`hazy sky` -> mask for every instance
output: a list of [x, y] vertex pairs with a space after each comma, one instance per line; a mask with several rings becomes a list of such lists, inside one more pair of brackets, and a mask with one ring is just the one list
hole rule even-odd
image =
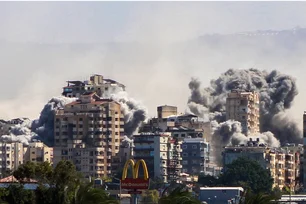
[[[184, 112], [189, 95], [188, 84], [191, 77], [195, 76], [201, 79], [204, 85], [208, 85], [210, 79], [215, 78], [229, 68], [249, 68], [254, 65], [260, 69], [278, 69], [297, 78], [301, 97], [293, 108], [299, 119], [304, 109], [302, 99], [306, 98], [304, 82], [304, 58], [300, 51], [298, 57], [287, 59], [283, 57], [271, 59], [257, 53], [244, 55], [242, 44], [239, 48], [224, 47], [229, 50], [229, 54], [218, 54], [210, 55], [210, 48], [202, 47], [198, 44], [186, 45], [178, 49], [170, 43], [186, 42], [202, 35], [216, 33], [225, 34], [266, 29], [280, 30], [285, 29], [291, 29], [297, 26], [306, 27], [306, 2], [153, 2], [0, 2], [0, 68], [2, 72], [0, 76], [0, 86], [3, 87], [0, 97], [0, 117], [6, 118], [24, 116], [33, 118], [37, 117], [44, 104], [53, 96], [60, 95], [66, 80], [84, 79], [94, 72], [119, 81], [125, 84], [130, 95], [144, 103], [148, 108], [151, 115], [155, 115], [155, 107], [162, 104], [178, 105], [180, 111]], [[279, 52], [277, 45], [269, 45], [272, 50]], [[87, 45], [72, 45], [68, 43], [92, 43]], [[98, 44], [98, 43], [121, 42], [118, 44]]]
[[306, 2], [0, 2], [0, 23], [1, 27], [0, 38], [12, 41], [23, 42], [46, 42], [50, 43], [59, 42], [103, 42], [116, 41], [163, 40], [167, 42], [175, 40], [183, 40], [207, 33], [231, 33], [235, 32], [262, 29], [282, 29], [305, 25], [305, 16]]

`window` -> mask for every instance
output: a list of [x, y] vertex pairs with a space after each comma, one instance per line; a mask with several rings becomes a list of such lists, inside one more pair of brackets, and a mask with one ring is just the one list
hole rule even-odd
[[197, 145], [192, 145], [192, 149], [197, 149]]
[[187, 149], [187, 145], [182, 145], [182, 149]]
[[188, 165], [188, 161], [186, 160], [185, 160], [181, 163], [184, 165]]
[[184, 157], [188, 157], [188, 153], [183, 153], [182, 157], [183, 156]]

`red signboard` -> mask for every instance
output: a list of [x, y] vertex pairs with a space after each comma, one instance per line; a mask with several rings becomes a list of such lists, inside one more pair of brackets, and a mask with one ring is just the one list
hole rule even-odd
[[148, 189], [149, 187], [149, 179], [147, 180], [140, 178], [133, 179], [131, 178], [127, 178], [123, 180], [121, 180], [121, 189]]

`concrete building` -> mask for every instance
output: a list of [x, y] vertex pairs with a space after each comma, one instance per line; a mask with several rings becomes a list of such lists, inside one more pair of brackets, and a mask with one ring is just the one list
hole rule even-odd
[[181, 146], [183, 151], [182, 154], [183, 162], [182, 160], [183, 168], [183, 172], [188, 174], [197, 175], [201, 173], [205, 173], [205, 164], [210, 162], [209, 161], [209, 156], [210, 148], [209, 143], [206, 142], [204, 138], [185, 138]]
[[24, 156], [23, 148], [23, 144], [18, 142], [13, 142], [11, 143], [0, 143], [0, 163], [1, 173], [2, 175], [8, 173], [10, 173], [18, 168], [19, 165], [23, 164], [23, 154]]
[[53, 148], [51, 147], [46, 146], [43, 142], [37, 141], [33, 142], [32, 142], [26, 147], [24, 147], [24, 162], [30, 161], [33, 162], [48, 162], [52, 164], [53, 164]]
[[173, 106], [163, 105], [165, 106], [161, 106], [157, 107], [157, 114], [159, 119], [164, 118], [166, 118], [170, 116], [177, 115], [177, 107]]
[[226, 102], [226, 119], [228, 120], [232, 119], [240, 122], [242, 127], [242, 132], [247, 135], [252, 133], [256, 133], [260, 131], [259, 128], [259, 94], [255, 92], [246, 92], [238, 90], [232, 90], [232, 92], [228, 94], [228, 96]]
[[125, 90], [125, 86], [111, 79], [106, 79], [101, 75], [92, 75], [89, 80], [81, 81], [67, 81], [67, 86], [63, 87], [63, 91], [62, 95], [66, 96], [67, 97], [76, 97], [78, 98], [83, 94], [87, 92], [94, 92], [99, 96], [105, 98], [109, 98], [111, 93], [113, 93], [117, 91]]
[[[147, 165], [150, 178], [161, 178], [165, 182], [167, 182], [169, 177], [168, 171], [169, 169], [169, 163], [173, 158], [173, 148], [177, 148], [177, 152], [181, 152], [180, 145], [175, 145], [171, 140], [171, 133], [162, 133], [158, 134], [152, 133], [142, 133], [138, 135], [134, 135], [134, 159], [138, 160], [140, 159], [144, 159]], [[181, 161], [182, 159], [180, 155], [176, 159], [176, 169], [175, 171], [179, 174], [181, 171], [182, 166]]]
[[112, 173], [112, 158], [118, 155], [120, 145], [124, 132], [123, 128], [124, 124], [123, 115], [120, 109], [120, 104], [109, 99], [102, 99], [95, 93], [89, 92], [79, 96], [80, 99], [72, 103], [66, 105], [64, 108], [57, 111], [55, 116], [54, 127], [54, 137], [55, 141], [54, 152], [54, 166], [61, 160], [64, 159], [73, 161], [78, 171], [82, 172], [86, 177], [96, 177], [100, 178], [106, 176], [110, 176]]
[[[263, 168], [270, 170], [272, 178], [274, 179], [273, 187], [278, 187], [281, 189], [286, 186], [290, 188], [293, 192], [298, 183], [295, 181], [299, 179], [299, 171], [300, 167], [299, 162], [300, 162], [299, 155], [298, 151], [292, 150], [295, 148], [285, 148], [287, 147], [279, 148], [270, 148], [263, 144], [258, 140], [252, 141], [251, 138], [246, 146], [235, 146], [225, 147], [225, 148], [222, 154], [223, 156], [223, 164], [224, 166], [231, 163], [240, 157], [243, 157], [257, 161]], [[226, 167], [224, 170], [226, 171]]]

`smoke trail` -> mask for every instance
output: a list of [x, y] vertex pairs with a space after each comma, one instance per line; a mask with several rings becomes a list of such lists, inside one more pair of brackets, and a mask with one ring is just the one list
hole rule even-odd
[[[188, 102], [188, 110], [202, 118], [204, 113], [209, 113], [209, 118], [211, 121], [216, 120], [217, 123], [225, 122], [225, 109], [227, 94], [233, 89], [239, 89], [249, 91], [257, 91], [260, 95], [260, 128], [262, 132], [266, 132], [270, 131], [271, 133], [265, 135], [266, 140], [270, 146], [275, 145], [275, 141], [279, 140], [282, 143], [301, 143], [301, 132], [298, 128], [297, 124], [292, 121], [286, 113], [286, 110], [290, 108], [294, 98], [298, 93], [295, 80], [290, 76], [282, 74], [277, 71], [268, 72], [255, 69], [242, 70], [230, 69], [224, 73], [216, 80], [211, 80], [210, 86], [201, 90], [201, 83], [196, 79], [192, 79], [189, 85], [191, 91], [191, 95]], [[234, 136], [237, 136], [236, 126], [232, 125], [230, 129], [228, 126], [224, 127], [213, 133], [213, 140], [220, 141], [224, 147]], [[277, 139], [271, 139], [273, 133]], [[239, 141], [243, 140], [239, 137], [235, 137]], [[218, 139], [218, 134], [221, 139]]]

